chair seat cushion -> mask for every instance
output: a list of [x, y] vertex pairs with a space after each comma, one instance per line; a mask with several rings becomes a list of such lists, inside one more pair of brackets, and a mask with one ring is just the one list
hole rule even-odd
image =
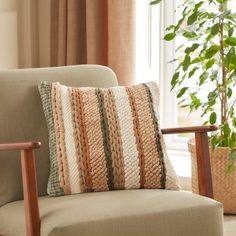
[[[222, 236], [222, 205], [216, 201], [190, 193], [167, 190], [124, 190], [122, 191], [117, 191], [89, 193], [65, 196], [55, 198], [47, 197], [41, 197], [39, 201], [41, 218], [41, 236], [128, 236], [200, 236]], [[0, 208], [0, 234], [11, 236], [21, 236], [25, 235], [24, 215], [23, 201], [16, 201], [8, 204]]]

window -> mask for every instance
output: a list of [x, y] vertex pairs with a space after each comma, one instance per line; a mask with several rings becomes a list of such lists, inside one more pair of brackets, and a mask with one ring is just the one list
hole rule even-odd
[[136, 83], [140, 83], [145, 82], [152, 80], [156, 81], [159, 85], [159, 43], [160, 33], [159, 35], [160, 25], [156, 22], [159, 22], [160, 16], [159, 6], [150, 7], [148, 0], [138, 1], [136, 3], [136, 64]]

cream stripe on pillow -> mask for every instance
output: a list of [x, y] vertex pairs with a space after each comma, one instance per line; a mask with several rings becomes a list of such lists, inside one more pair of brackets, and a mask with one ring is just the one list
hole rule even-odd
[[115, 99], [116, 107], [118, 115], [120, 126], [120, 130], [122, 142], [123, 150], [124, 161], [125, 179], [125, 188], [128, 189], [136, 188], [140, 188], [140, 176], [139, 171], [140, 173], [138, 154], [134, 131], [132, 118], [132, 114], [128, 98], [125, 87], [120, 87], [118, 88], [114, 88], [112, 89]]
[[65, 129], [65, 141], [67, 156], [68, 165], [69, 173], [69, 178], [71, 190], [72, 193], [80, 192], [79, 173], [78, 163], [77, 162], [75, 156], [76, 158], [76, 152], [75, 143], [73, 139], [73, 124], [72, 117], [71, 104], [69, 91], [68, 87], [64, 86], [60, 86], [60, 92], [62, 109], [62, 113]]
[[[167, 154], [164, 140], [163, 136], [160, 132], [160, 140], [164, 156], [164, 160], [166, 168], [166, 189], [179, 189], [180, 183], [179, 185], [179, 180], [169, 159]], [[159, 99], [160, 95], [159, 90], [155, 83], [153, 82], [149, 82], [145, 84], [148, 86], [148, 87], [151, 93], [153, 100], [153, 107], [155, 114], [155, 115], [157, 118], [158, 124], [160, 128], [159, 119], [159, 109], [158, 111], [159, 105]]]

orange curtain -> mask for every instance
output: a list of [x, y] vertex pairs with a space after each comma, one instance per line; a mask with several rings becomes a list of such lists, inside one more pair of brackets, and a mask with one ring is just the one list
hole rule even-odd
[[135, 79], [135, 0], [51, 0], [51, 60], [52, 66], [57, 66], [77, 64], [97, 64], [106, 65], [113, 69], [117, 75], [118, 79], [120, 85], [128, 85], [134, 83]]

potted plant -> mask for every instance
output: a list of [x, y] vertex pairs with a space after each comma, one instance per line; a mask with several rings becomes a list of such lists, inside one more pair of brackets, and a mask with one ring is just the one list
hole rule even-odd
[[[232, 201], [236, 196], [236, 173], [235, 169], [236, 161], [236, 15], [230, 8], [230, 0], [183, 0], [183, 3], [178, 8], [181, 17], [175, 25], [171, 25], [167, 27], [164, 39], [168, 41], [174, 40], [178, 36], [184, 43], [177, 48], [176, 55], [172, 62], [176, 63], [176, 68], [171, 81], [172, 89], [176, 89], [180, 107], [189, 108], [190, 112], [200, 111], [204, 124], [215, 124], [219, 125], [219, 130], [208, 138], [211, 145], [211, 163], [214, 197], [224, 204], [225, 213], [236, 213], [236, 201]], [[190, 141], [189, 146], [192, 157], [192, 187], [194, 192], [198, 192], [195, 152], [194, 144]], [[150, 4], [158, 4], [163, 0], [155, 0]]]

